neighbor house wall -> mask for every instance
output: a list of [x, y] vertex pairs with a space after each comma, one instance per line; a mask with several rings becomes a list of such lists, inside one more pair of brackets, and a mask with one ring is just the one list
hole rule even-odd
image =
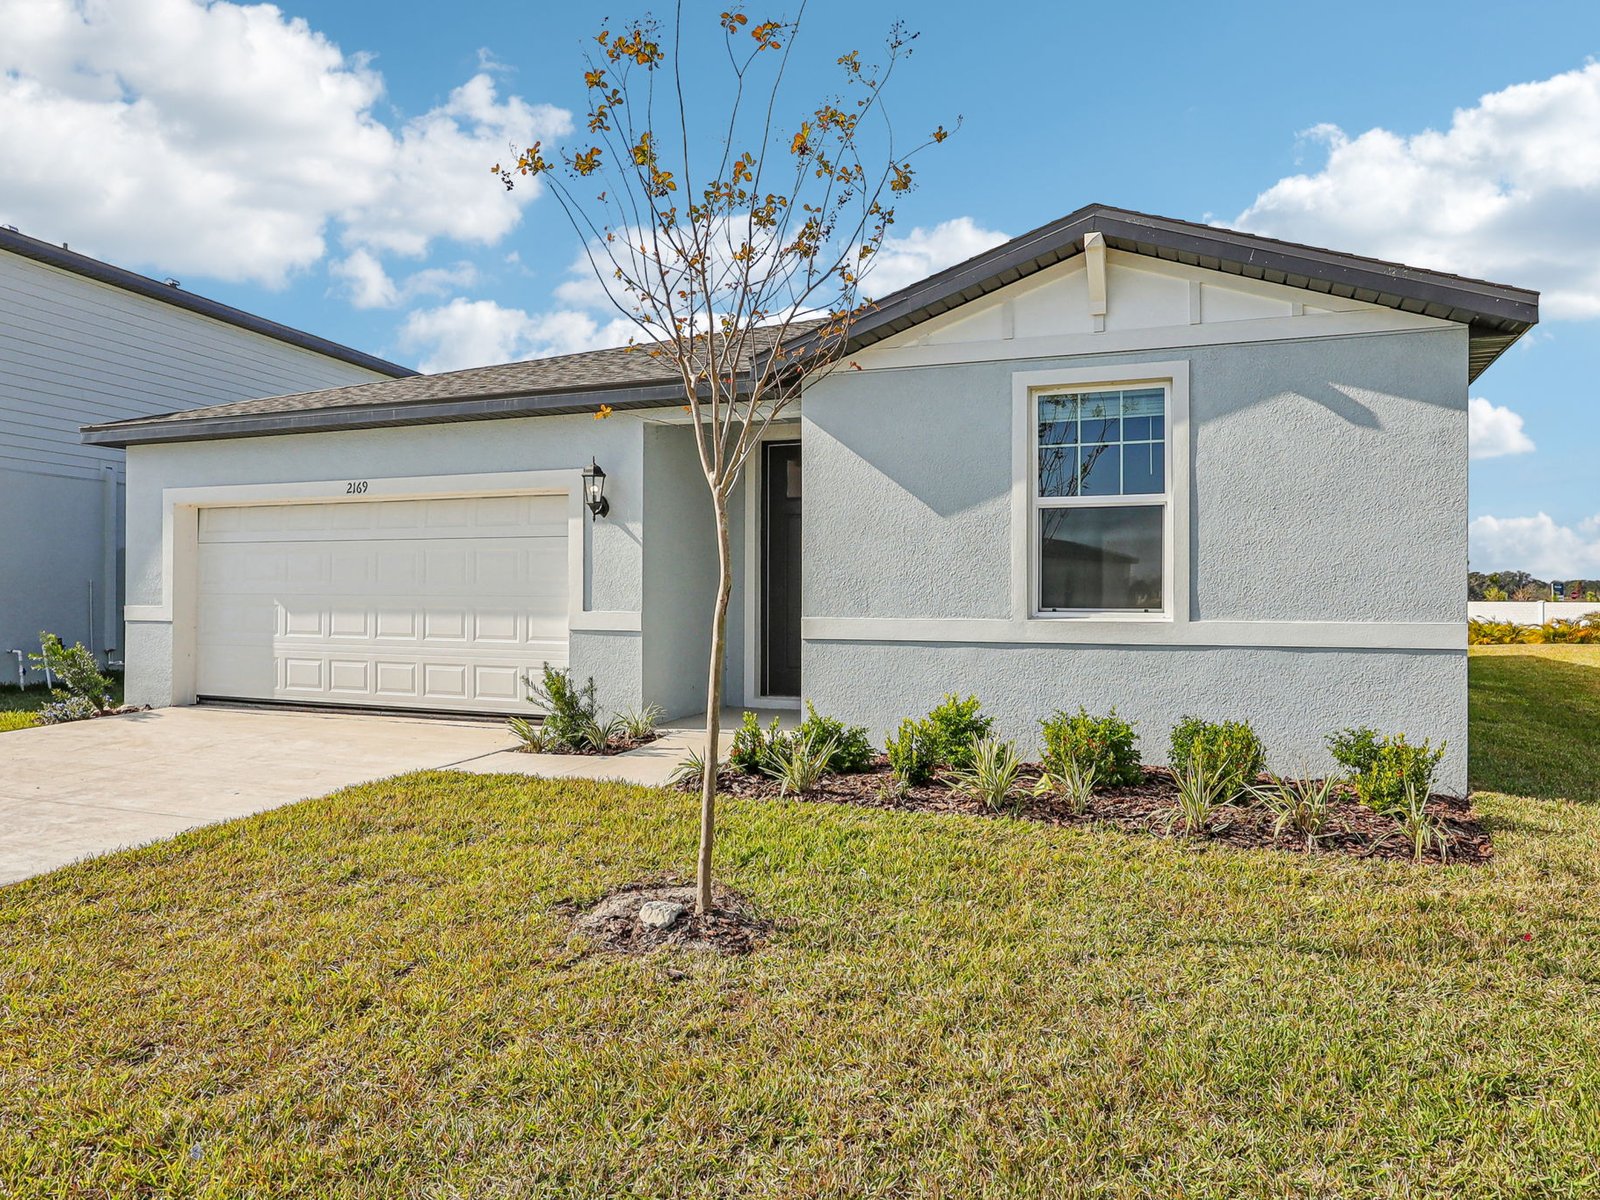
[[[976, 692], [998, 719], [1000, 733], [1035, 747], [1038, 719], [1057, 708], [1116, 709], [1136, 722], [1146, 762], [1164, 759], [1170, 726], [1187, 713], [1250, 719], [1266, 739], [1274, 767], [1319, 770], [1329, 765], [1322, 739], [1334, 728], [1359, 723], [1450, 743], [1441, 783], [1459, 791], [1466, 785], [1465, 649], [1467, 332], [1443, 325], [1415, 331], [1206, 346], [1132, 353], [842, 371], [806, 390], [804, 691], [819, 707], [885, 735], [902, 716], [923, 712], [945, 692]], [[1014, 375], [1156, 362], [1185, 364], [1189, 408], [1187, 488], [1189, 580], [1170, 618], [1127, 622], [1032, 619], [1018, 609], [1013, 562]]]
[[158, 705], [190, 702], [193, 693], [185, 686], [185, 640], [191, 632], [182, 607], [186, 580], [168, 578], [163, 545], [164, 490], [227, 485], [243, 492], [256, 485], [398, 479], [551, 471], [575, 474], [595, 458], [606, 471], [610, 515], [594, 522], [583, 516], [583, 608], [570, 637], [570, 663], [578, 677], [594, 675], [602, 705], [615, 710], [645, 703], [640, 612], [646, 589], [643, 548], [646, 531], [644, 423], [619, 413], [603, 423], [588, 416], [559, 416], [138, 446], [128, 451], [128, 695], [131, 702]]
[[[117, 658], [123, 646], [121, 570], [124, 463], [122, 451], [80, 443], [79, 426], [247, 398], [370, 381], [387, 376], [0, 250], [0, 514], [0, 653], [15, 648], [37, 652], [39, 631], [47, 629]], [[15, 658], [3, 655], [0, 681], [15, 681]]]

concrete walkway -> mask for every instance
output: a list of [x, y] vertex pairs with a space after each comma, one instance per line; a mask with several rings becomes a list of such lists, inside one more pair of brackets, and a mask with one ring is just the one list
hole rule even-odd
[[[173, 708], [0, 734], [0, 885], [84, 858], [174, 835], [195, 826], [239, 817], [368, 781], [417, 770], [443, 769], [562, 778], [606, 779], [660, 786], [689, 752], [704, 745], [703, 723], [699, 717], [665, 725], [662, 738], [636, 751], [610, 757], [521, 754], [503, 724], [415, 717], [200, 706]], [[740, 714], [729, 713], [722, 742], [725, 750]]]

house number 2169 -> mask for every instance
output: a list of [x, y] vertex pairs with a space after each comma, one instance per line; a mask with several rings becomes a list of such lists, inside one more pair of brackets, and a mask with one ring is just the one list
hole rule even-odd
[[347, 483], [346, 494], [364, 494], [368, 489], [368, 481], [363, 480], [361, 481], [353, 481]]

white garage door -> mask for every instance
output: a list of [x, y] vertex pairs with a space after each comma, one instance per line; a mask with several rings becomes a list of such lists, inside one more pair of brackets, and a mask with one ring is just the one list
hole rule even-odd
[[197, 693], [209, 697], [491, 712], [527, 711], [522, 676], [546, 663], [566, 665], [568, 652], [567, 503], [565, 496], [486, 496], [467, 498], [207, 508], [199, 512]]

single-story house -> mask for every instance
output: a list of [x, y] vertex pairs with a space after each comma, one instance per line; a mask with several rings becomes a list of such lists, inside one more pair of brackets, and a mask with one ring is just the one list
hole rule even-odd
[[[847, 368], [807, 385], [748, 471], [735, 518], [739, 561], [726, 684], [731, 705], [773, 706], [805, 700], [882, 735], [952, 692], [978, 694], [1004, 734], [1035, 742], [1037, 719], [1060, 707], [1116, 708], [1137, 723], [1147, 761], [1163, 759], [1169, 727], [1185, 714], [1251, 719], [1281, 767], [1325, 765], [1324, 735], [1354, 722], [1449, 742], [1442, 784], [1466, 786], [1465, 606], [1468, 384], [1537, 320], [1537, 293], [1095, 204], [885, 298], [856, 326]], [[235, 403], [87, 428], [87, 442], [128, 449], [128, 686], [131, 699], [161, 706], [214, 698], [513, 713], [525, 707], [520, 675], [548, 660], [597, 679], [603, 704], [699, 711], [715, 565], [709, 506], [677, 385], [649, 355], [606, 351]], [[605, 470], [608, 514], [592, 519], [581, 499], [581, 472], [594, 460]]]
[[17, 682], [45, 629], [90, 647], [106, 662], [122, 656], [123, 452], [112, 445], [87, 443], [78, 434], [82, 425], [258, 396], [413, 375], [412, 370], [185, 291], [176, 280], [158, 281], [6, 227], [0, 227], [0, 569], [0, 681]]

